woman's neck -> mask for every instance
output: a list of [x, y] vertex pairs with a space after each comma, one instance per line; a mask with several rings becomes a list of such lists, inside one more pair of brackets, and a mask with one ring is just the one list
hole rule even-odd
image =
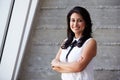
[[82, 37], [82, 34], [77, 35], [79, 34], [75, 34], [75, 38], [77, 39]]

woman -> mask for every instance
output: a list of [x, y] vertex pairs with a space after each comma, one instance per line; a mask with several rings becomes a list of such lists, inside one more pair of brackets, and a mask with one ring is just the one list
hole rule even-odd
[[90, 16], [88, 12], [85, 8], [77, 6], [70, 10], [70, 11], [67, 16], [67, 21], [68, 25], [67, 30], [67, 39], [65, 39], [55, 58], [53, 59], [51, 63], [52, 69], [56, 71], [61, 73], [61, 76], [62, 80], [94, 80], [93, 67], [94, 57], [96, 56], [97, 48], [97, 44], [95, 40], [96, 39], [93, 39], [91, 35], [92, 31], [92, 25]]

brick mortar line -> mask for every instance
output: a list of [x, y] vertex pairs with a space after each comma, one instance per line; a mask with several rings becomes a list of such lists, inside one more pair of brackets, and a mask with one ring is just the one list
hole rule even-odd
[[120, 46], [120, 42], [107, 42], [99, 43], [98, 41], [98, 45], [109, 46]]
[[[62, 44], [58, 42], [59, 43], [55, 42], [57, 43], [49, 42], [36, 42], [38, 43], [34, 42], [33, 41], [33, 45], [38, 46], [60, 46]], [[98, 41], [98, 45], [109, 46], [120, 46], [120, 42], [112, 42], [104, 43], [106, 42], [100, 43]]]
[[63, 30], [67, 28], [64, 27], [60, 27], [62, 28], [58, 27], [51, 27], [53, 28], [45, 27], [41, 27], [39, 28], [35, 28], [35, 30]]
[[[65, 27], [50, 27], [52, 28], [48, 27], [38, 27], [34, 29], [37, 30], [64, 30], [68, 28]], [[93, 31], [97, 29], [120, 29], [120, 26], [111, 26], [105, 27], [107, 26], [100, 27], [96, 26], [98, 27], [92, 26], [94, 27]]]
[[98, 26], [93, 28], [98, 29], [120, 29], [120, 26], [109, 26], [105, 27], [107, 26], [103, 26], [101, 27]]
[[33, 43], [33, 45], [38, 46], [60, 46], [61, 43], [56, 43], [44, 42], [41, 42], [37, 43]]
[[120, 69], [105, 69], [103, 68], [99, 69], [101, 68], [97, 69], [97, 68], [93, 70], [98, 71], [120, 71]]
[[[120, 9], [120, 6], [108, 6], [101, 5], [97, 6], [86, 6], [86, 8], [89, 8], [92, 9], [90, 8], [95, 9]], [[67, 9], [67, 7], [58, 7], [60, 6], [51, 7], [47, 6], [49, 7], [41, 7], [41, 9], [46, 9], [44, 10], [51, 9]]]
[[66, 9], [68, 7], [62, 7], [57, 6], [53, 7], [42, 7], [39, 9], [44, 10], [42, 9], [47, 10], [58, 9]]
[[100, 5], [95, 8], [106, 9], [120, 9], [120, 6], [104, 6]]

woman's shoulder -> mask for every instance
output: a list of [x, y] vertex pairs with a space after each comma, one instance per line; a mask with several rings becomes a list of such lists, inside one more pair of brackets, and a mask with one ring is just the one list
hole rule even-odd
[[62, 41], [64, 42], [68, 40], [68, 38], [66, 38]]
[[66, 37], [62, 42], [62, 44], [65, 43], [68, 39]]
[[62, 41], [61, 46], [61, 48], [64, 48], [65, 47], [65, 43], [67, 40], [67, 38], [66, 38]]
[[95, 42], [97, 41], [93, 38], [89, 38], [85, 41], [88, 42]]
[[93, 38], [89, 38], [89, 41], [93, 43], [96, 43], [96, 40]]
[[92, 52], [93, 56], [96, 56], [97, 47], [97, 43], [95, 39], [93, 38], [89, 38], [86, 42], [85, 46], [84, 44], [84, 49], [87, 50], [93, 51]]
[[86, 40], [85, 44], [88, 45], [96, 45], [97, 43], [95, 39], [94, 38], [90, 38]]

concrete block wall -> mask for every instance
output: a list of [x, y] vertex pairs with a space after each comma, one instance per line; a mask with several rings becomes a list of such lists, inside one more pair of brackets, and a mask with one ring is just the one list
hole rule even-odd
[[33, 27], [31, 35], [28, 44], [23, 61], [21, 67], [19, 74], [18, 80], [60, 80], [60, 74], [55, 72], [51, 70], [50, 63], [52, 59], [53, 59], [59, 48], [62, 41], [66, 36], [66, 16], [69, 10], [73, 7], [77, 5], [85, 7], [90, 12], [93, 24], [93, 35], [94, 37], [97, 41], [98, 45], [98, 49], [95, 63], [94, 67], [95, 71], [95, 80], [120, 80], [120, 39], [119, 35], [120, 31], [120, 15], [119, 17], [120, 11], [120, 0], [71, 0], [40, 0], [40, 1], [32, 27]]

